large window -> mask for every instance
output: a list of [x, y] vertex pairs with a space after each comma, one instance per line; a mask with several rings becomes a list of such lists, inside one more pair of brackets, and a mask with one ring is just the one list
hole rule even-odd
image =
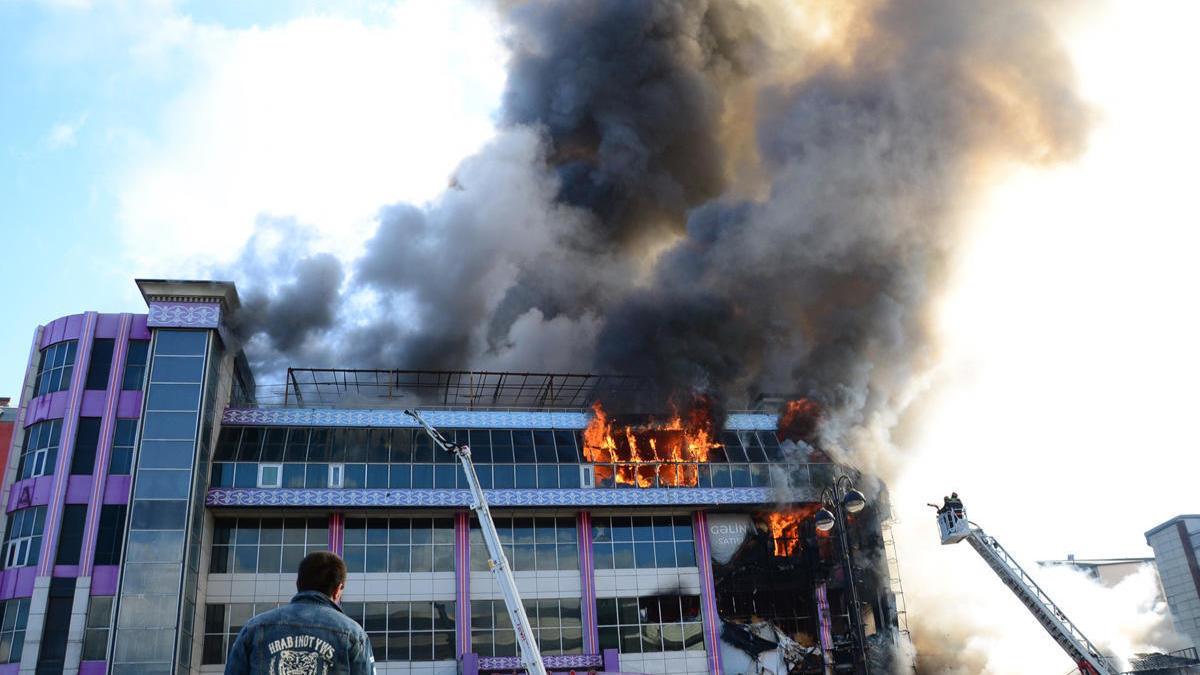
[[368, 633], [376, 661], [413, 661], [418, 662], [456, 660], [455, 625], [455, 601], [420, 601], [416, 602], [344, 602], [342, 608], [346, 615], [360, 623]]
[[[542, 654], [580, 654], [583, 649], [581, 602], [576, 598], [530, 600], [522, 601]], [[473, 600], [471, 604], [472, 616], [472, 649], [481, 656], [488, 657], [519, 656], [511, 618], [503, 600]]]
[[129, 344], [125, 368], [123, 373], [122, 390], [141, 390], [145, 379], [145, 374], [148, 358], [149, 340], [131, 340]]
[[225, 663], [228, 653], [242, 628], [255, 615], [278, 607], [281, 603], [234, 603], [230, 604], [207, 604], [206, 610], [202, 656], [202, 664], [208, 665]]
[[[137, 425], [138, 419], [117, 419], [115, 425], [114, 436], [111, 448], [108, 473], [112, 475], [126, 475], [130, 474], [132, 459], [136, 438]], [[190, 444], [188, 444], [185, 451], [190, 457], [191, 451]]]
[[454, 526], [451, 518], [356, 518], [346, 517], [343, 556], [350, 572], [431, 572], [454, 571]]
[[70, 475], [91, 475], [94, 469], [96, 452], [99, 441], [101, 419], [97, 417], [80, 417], [78, 423], [74, 448], [71, 458]]
[[116, 505], [103, 505], [101, 509], [96, 540], [94, 560], [94, 565], [119, 565], [126, 522], [127, 506], [122, 504]]
[[55, 555], [55, 565], [79, 565], [81, 550], [88, 506], [84, 504], [68, 504], [63, 506], [57, 549]]
[[102, 661], [107, 659], [107, 651], [109, 631], [112, 621], [113, 596], [91, 596], [89, 600], [84, 633], [81, 659], [85, 661]]
[[53, 473], [54, 466], [58, 451], [61, 431], [62, 420], [56, 419], [35, 423], [26, 429], [24, 446], [22, 452], [18, 478], [24, 479]]
[[[505, 555], [514, 571], [551, 571], [579, 569], [578, 548], [578, 537], [574, 518], [496, 518], [495, 524]], [[472, 517], [471, 530], [471, 570], [476, 571], [488, 571], [489, 554], [477, 521]]]
[[48, 393], [65, 390], [69, 388], [76, 355], [77, 341], [71, 340], [52, 345], [42, 350], [36, 381], [35, 396], [40, 396]]
[[110, 372], [115, 340], [108, 338], [98, 338], [93, 341], [92, 351], [85, 383], [85, 390], [106, 390]]
[[329, 534], [327, 517], [293, 518], [216, 518], [210, 567], [210, 573], [294, 573], [305, 556], [311, 552], [328, 550]]
[[695, 545], [690, 516], [615, 516], [593, 518], [592, 525], [593, 549], [596, 569], [696, 567]]
[[46, 507], [38, 506], [17, 511], [10, 514], [5, 539], [5, 569], [35, 565], [38, 560], [44, 526]]
[[601, 649], [616, 648], [625, 653], [704, 650], [700, 610], [700, 598], [694, 595], [666, 595], [662, 596], [611, 598], [598, 598], [597, 603], [598, 629]]
[[20, 663], [28, 616], [30, 599], [25, 598], [0, 602], [0, 649], [0, 663]]

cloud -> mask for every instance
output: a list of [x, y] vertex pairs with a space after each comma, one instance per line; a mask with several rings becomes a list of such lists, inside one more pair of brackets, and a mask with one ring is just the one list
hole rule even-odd
[[49, 149], [56, 150], [75, 146], [77, 142], [77, 135], [87, 121], [89, 113], [85, 111], [73, 120], [58, 123], [52, 126], [46, 137], [46, 144]]
[[[178, 273], [183, 259], [194, 268], [215, 261], [228, 262], [248, 239], [255, 220], [265, 213], [285, 216], [314, 229], [317, 247], [345, 259], [358, 249], [381, 205], [401, 200], [423, 203], [445, 187], [456, 163], [493, 134], [489, 116], [503, 86], [502, 51], [488, 11], [465, 3], [412, 2], [401, 5], [372, 23], [336, 16], [308, 16], [265, 28], [230, 30], [167, 15], [158, 23], [168, 43], [192, 58], [187, 82], [165, 107], [156, 132], [145, 136], [118, 181], [119, 219], [129, 255], [144, 273]], [[146, 60], [162, 52], [161, 41], [148, 37], [139, 43]]]

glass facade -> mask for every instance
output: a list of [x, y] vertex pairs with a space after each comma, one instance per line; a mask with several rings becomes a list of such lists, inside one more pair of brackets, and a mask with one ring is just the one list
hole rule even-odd
[[77, 340], [70, 340], [51, 345], [42, 350], [35, 382], [35, 396], [39, 396], [49, 393], [65, 390], [69, 388], [76, 357]]
[[329, 517], [283, 518], [217, 518], [215, 522], [210, 567], [210, 573], [295, 573], [301, 560], [310, 552], [328, 550], [329, 532]]
[[597, 598], [597, 610], [600, 644], [602, 649], [615, 648], [624, 653], [633, 653], [696, 650], [704, 650], [699, 595], [666, 595], [664, 596], [607, 598]]
[[[527, 517], [523, 518], [494, 518], [497, 532], [512, 571], [573, 571], [579, 569], [578, 537], [574, 518]], [[471, 571], [488, 571], [488, 552], [477, 519], [471, 518]]]
[[695, 541], [690, 516], [613, 516], [609, 517], [593, 517], [592, 522], [593, 549], [596, 569], [668, 568], [677, 567], [696, 567]]
[[452, 518], [358, 517], [347, 517], [345, 523], [344, 556], [349, 572], [379, 573], [384, 572], [412, 573], [423, 572], [454, 572], [454, 527]]
[[20, 510], [10, 513], [6, 529], [4, 567], [13, 568], [35, 565], [39, 558], [45, 522], [46, 507], [40, 506]]
[[[581, 602], [579, 598], [523, 600], [523, 606], [535, 634], [540, 650], [544, 655], [573, 654], [583, 654], [583, 627], [581, 613]], [[471, 600], [471, 631], [473, 652], [485, 657], [519, 655], [513, 625], [504, 600]]]
[[0, 602], [0, 659], [0, 663], [15, 663], [20, 662], [25, 640], [25, 632], [28, 618], [30, 601], [27, 597]]
[[112, 673], [169, 673], [174, 667], [177, 641], [190, 649], [191, 626], [181, 623], [181, 607], [185, 623], [190, 620], [187, 598], [181, 598], [184, 582], [185, 545], [189, 538], [189, 501], [193, 486], [193, 465], [200, 434], [201, 394], [204, 386], [210, 335], [209, 331], [158, 330], [155, 337], [145, 400], [141, 443], [137, 455], [116, 623]]
[[455, 601], [415, 601], [411, 602], [345, 602], [342, 607], [345, 614], [359, 623], [368, 633], [376, 661], [451, 661], [456, 658], [455, 627]]
[[18, 472], [18, 480], [45, 475], [53, 473], [59, 446], [62, 423], [62, 419], [54, 419], [36, 423], [28, 427], [25, 432], [25, 440]]

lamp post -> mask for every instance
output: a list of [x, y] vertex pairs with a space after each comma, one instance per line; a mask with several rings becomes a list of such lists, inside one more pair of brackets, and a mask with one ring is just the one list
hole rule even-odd
[[821, 495], [822, 507], [815, 516], [815, 527], [822, 532], [827, 532], [837, 526], [839, 540], [850, 593], [850, 620], [852, 624], [857, 650], [856, 658], [860, 661], [862, 674], [869, 675], [865, 637], [863, 629], [846, 528], [845, 513], [856, 513], [862, 510], [866, 504], [865, 496], [853, 486], [851, 479], [845, 475], [841, 475], [835, 481], [833, 485], [824, 489]]

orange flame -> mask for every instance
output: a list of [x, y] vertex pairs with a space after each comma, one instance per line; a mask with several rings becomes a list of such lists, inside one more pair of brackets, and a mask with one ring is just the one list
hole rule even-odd
[[800, 551], [800, 526], [802, 522], [809, 518], [822, 506], [815, 503], [799, 506], [783, 511], [766, 514], [766, 519], [772, 534], [774, 546], [774, 555], [781, 557], [794, 555]]
[[822, 419], [822, 410], [817, 403], [809, 399], [799, 399], [787, 402], [785, 409], [781, 413], [777, 423], [777, 437], [780, 442], [787, 440], [811, 442], [815, 436]]
[[595, 476], [598, 481], [608, 480], [640, 487], [667, 486], [689, 487], [698, 485], [698, 463], [707, 461], [712, 449], [721, 446], [713, 440], [715, 436], [709, 402], [701, 398], [683, 415], [677, 413], [664, 424], [651, 423], [641, 426], [621, 426], [614, 424], [597, 401], [593, 406], [594, 416], [584, 432], [584, 455], [587, 460], [596, 463]]

